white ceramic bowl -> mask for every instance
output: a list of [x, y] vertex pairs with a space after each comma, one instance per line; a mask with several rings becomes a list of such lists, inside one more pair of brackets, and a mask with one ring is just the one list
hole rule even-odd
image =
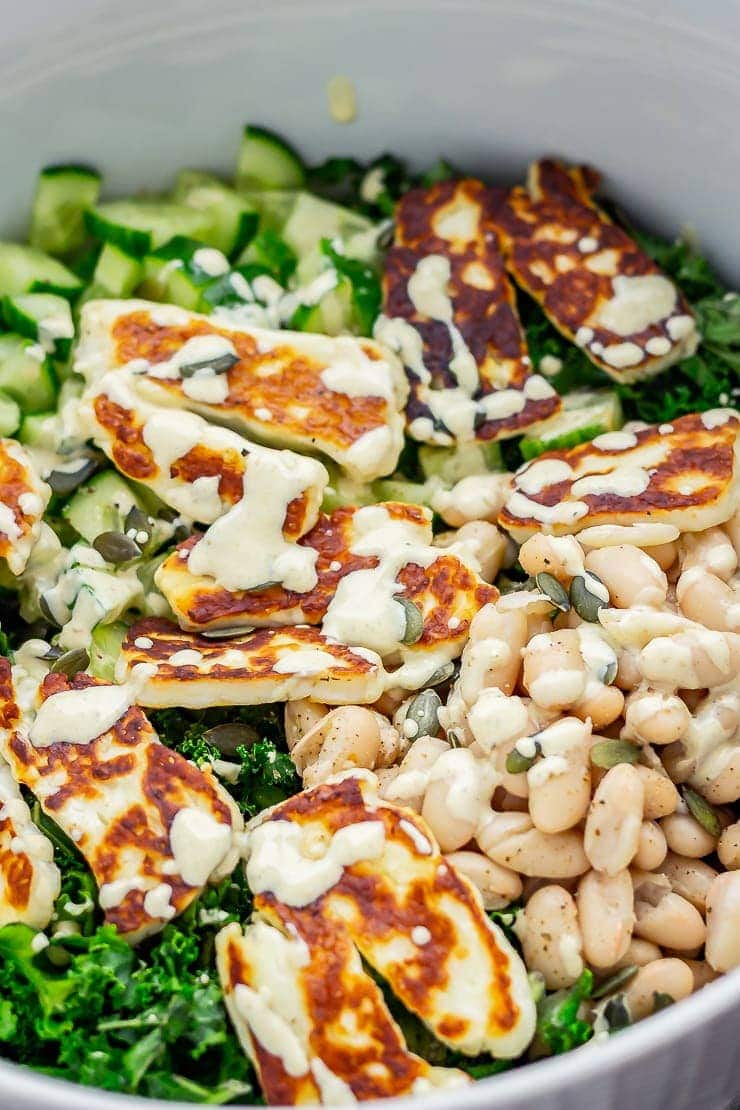
[[[36, 171], [45, 162], [78, 157], [98, 163], [115, 189], [166, 186], [177, 167], [208, 165], [227, 170], [234, 163], [240, 124], [248, 118], [283, 130], [311, 157], [343, 152], [366, 156], [391, 149], [420, 164], [443, 153], [455, 162], [503, 181], [519, 178], [528, 158], [547, 151], [589, 161], [604, 170], [613, 195], [648, 226], [671, 232], [690, 224], [728, 279], [739, 279], [740, 211], [736, 198], [740, 167], [740, 6], [736, 0], [707, 5], [688, 0], [365, 0], [29, 0], [15, 5], [3, 0], [0, 41], [0, 225], [4, 234], [23, 229]], [[591, 1110], [629, 1107], [638, 1110], [726, 1110], [740, 1090], [737, 1032], [740, 1015], [740, 974], [736, 973], [606, 1043], [493, 1078], [462, 1092], [413, 1101], [416, 1108]], [[150, 1110], [175, 1104], [115, 1096], [64, 1084], [0, 1062], [0, 1109], [13, 1110]], [[358, 89], [359, 119], [347, 128], [332, 123], [326, 108], [326, 81], [338, 72], [352, 76]]]

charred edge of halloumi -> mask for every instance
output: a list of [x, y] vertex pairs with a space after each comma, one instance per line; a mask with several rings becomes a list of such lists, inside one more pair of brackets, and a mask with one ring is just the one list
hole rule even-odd
[[19, 443], [10, 439], [0, 439], [0, 558], [4, 558], [12, 575], [20, 575], [25, 568], [32, 550], [39, 536], [44, 513], [51, 495], [50, 487], [39, 478], [29, 455]]
[[570, 450], [548, 452], [520, 468], [514, 476], [511, 493], [499, 517], [499, 524], [521, 542], [537, 530], [563, 534], [600, 526], [671, 525], [681, 531], [697, 531], [720, 524], [733, 515], [740, 495], [740, 414], [730, 409], [720, 409], [698, 414], [689, 414], [666, 424], [608, 433]]
[[491, 217], [500, 193], [471, 178], [410, 191], [399, 201], [395, 223], [395, 241], [384, 262], [384, 313], [376, 326], [376, 337], [400, 352], [412, 388], [407, 407], [407, 428], [414, 439], [449, 444], [457, 438], [490, 440], [518, 434], [531, 424], [549, 417], [560, 409], [560, 401], [550, 384], [533, 373], [524, 334], [518, 315], [514, 290], [507, 276]]
[[651, 376], [693, 353], [699, 341], [695, 317], [683, 294], [624, 230], [612, 222], [592, 198], [599, 175], [582, 167], [567, 167], [553, 160], [541, 160], [530, 167], [527, 187], [516, 186], [496, 209], [495, 218], [508, 269], [517, 282], [540, 304], [548, 318], [561, 333], [581, 347], [590, 360], [617, 381], [628, 382]]
[[20, 922], [37, 929], [44, 929], [51, 919], [55, 901], [61, 889], [61, 875], [54, 861], [53, 845], [32, 820], [30, 809], [24, 800], [8, 766], [0, 760], [0, 927], [10, 923]]
[[202, 770], [162, 744], [141, 710], [132, 703], [132, 689], [100, 683], [84, 673], [69, 679], [60, 674], [48, 674], [41, 685], [41, 702], [37, 714], [20, 716], [14, 700], [12, 672], [6, 660], [0, 660], [1, 683], [4, 699], [2, 746], [15, 780], [34, 792], [46, 814], [74, 841], [88, 863], [99, 886], [99, 899], [107, 920], [132, 944], [159, 930], [193, 901], [207, 881], [220, 879], [234, 867], [238, 857], [233, 836], [243, 825], [237, 807], [209, 770]]
[[367, 771], [343, 776], [295, 796], [273, 809], [249, 835], [246, 871], [257, 909], [311, 946], [321, 944], [325, 931], [348, 932], [364, 959], [381, 974], [395, 994], [446, 1044], [469, 1055], [487, 1052], [503, 1057], [516, 1057], [528, 1046], [534, 1031], [535, 1011], [524, 964], [498, 928], [488, 919], [477, 891], [444, 860], [427, 826], [416, 814], [378, 799], [376, 778]]
[[141, 680], [137, 682], [138, 703], [150, 707], [182, 706], [190, 709], [214, 706], [263, 704], [309, 697], [327, 704], [373, 703], [382, 694], [386, 680], [380, 657], [325, 639], [317, 629], [308, 627], [265, 629], [215, 640], [184, 631], [169, 621], [149, 617], [131, 626], [123, 642], [117, 677], [123, 680], [143, 664]]
[[[403, 412], [408, 386], [397, 356], [372, 340], [347, 336], [333, 337], [226, 323], [172, 306], [140, 301], [91, 301], [83, 308], [76, 368], [92, 384], [105, 372], [137, 364], [137, 388], [142, 397], [160, 405], [190, 410], [271, 446], [323, 452], [359, 481], [370, 481], [393, 470], [403, 445]], [[205, 370], [183, 377], [180, 367], [222, 355], [234, 361], [226, 371], [215, 373]]]

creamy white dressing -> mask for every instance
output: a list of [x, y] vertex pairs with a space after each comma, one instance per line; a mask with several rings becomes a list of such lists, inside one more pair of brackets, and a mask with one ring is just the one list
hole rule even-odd
[[170, 849], [178, 871], [185, 882], [192, 886], [203, 886], [231, 848], [232, 838], [231, 824], [218, 822], [209, 812], [193, 807], [185, 807], [177, 811], [169, 830]]
[[50, 696], [40, 706], [29, 732], [29, 740], [36, 747], [46, 747], [56, 743], [87, 744], [112, 729], [131, 706], [131, 693], [125, 686], [93, 686], [78, 690], [64, 690]]
[[306, 649], [294, 651], [283, 656], [273, 665], [273, 670], [280, 674], [298, 674], [306, 676], [315, 676], [344, 665], [339, 658], [319, 649]]
[[618, 275], [612, 279], [613, 296], [600, 307], [595, 319], [596, 324], [620, 336], [629, 336], [638, 334], [670, 317], [676, 303], [677, 295], [675, 287], [667, 278], [658, 274], [632, 276]]

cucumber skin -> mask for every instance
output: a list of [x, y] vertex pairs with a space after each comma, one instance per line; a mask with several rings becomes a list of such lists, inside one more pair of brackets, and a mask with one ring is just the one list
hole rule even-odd
[[572, 448], [591, 441], [597, 436], [609, 431], [604, 424], [595, 424], [586, 427], [575, 429], [570, 432], [554, 437], [550, 440], [545, 440], [538, 438], [523, 438], [519, 445], [523, 457], [527, 462], [538, 457], [546, 452], [564, 450]]

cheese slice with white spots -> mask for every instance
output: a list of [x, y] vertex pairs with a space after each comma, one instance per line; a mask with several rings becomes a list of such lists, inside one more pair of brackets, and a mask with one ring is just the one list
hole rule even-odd
[[[392, 992], [448, 1046], [471, 1057], [485, 1051], [508, 1059], [524, 1052], [534, 1033], [535, 1009], [523, 962], [485, 913], [478, 892], [444, 860], [426, 825], [416, 814], [380, 800], [376, 778], [368, 772], [347, 776], [299, 794], [276, 807], [249, 831], [246, 872], [257, 916], [242, 938], [239, 928], [228, 927], [217, 937], [218, 965], [230, 1015], [256, 1065], [268, 1102], [294, 1104], [322, 1092], [313, 1066], [316, 1059], [323, 1061], [358, 1100], [417, 1092], [440, 1082], [424, 1063], [407, 1051], [358, 955], [380, 974]], [[443, 1072], [446, 1082], [460, 1078]]]
[[699, 341], [695, 318], [684, 296], [626, 232], [612, 222], [594, 201], [593, 194], [600, 178], [594, 171], [581, 167], [570, 168], [549, 159], [531, 165], [527, 186], [513, 188], [495, 213], [495, 224], [500, 236], [507, 266], [515, 279], [539, 304], [557, 329], [583, 349], [588, 358], [617, 381], [630, 382], [656, 373], [693, 353]]
[[[0, 658], [1, 748], [16, 781], [34, 792], [46, 814], [73, 840], [88, 863], [99, 886], [99, 900], [107, 920], [132, 944], [159, 930], [196, 898], [206, 883], [228, 875], [238, 859], [234, 836], [242, 827], [242, 819], [232, 799], [208, 770], [202, 770], [160, 742], [147, 719], [133, 701], [133, 689], [99, 683], [84, 673], [70, 679], [60, 674], [48, 674], [39, 688], [41, 700], [35, 713], [29, 708], [37, 698], [24, 687], [24, 711], [18, 705], [9, 661]], [[18, 673], [19, 684], [28, 677]]]
[[39, 478], [31, 458], [21, 445], [10, 439], [0, 439], [0, 558], [4, 559], [12, 575], [20, 575], [25, 568], [32, 550], [39, 537], [44, 513], [51, 495], [50, 487]]
[[32, 821], [30, 809], [24, 800], [7, 764], [0, 760], [0, 927], [10, 923], [20, 922], [37, 929], [44, 929], [51, 919], [55, 900], [59, 893], [61, 884], [59, 871], [53, 860], [53, 845]]
[[403, 444], [403, 409], [408, 387], [396, 356], [371, 339], [270, 330], [221, 322], [173, 306], [140, 301], [97, 300], [83, 306], [75, 368], [91, 383], [126, 366], [136, 366], [138, 392], [156, 404], [193, 411], [266, 444], [325, 454], [358, 480], [369, 481], [394, 470]]
[[321, 623], [324, 635], [340, 643], [377, 652], [386, 665], [388, 685], [417, 689], [462, 652], [471, 620], [480, 607], [498, 596], [497, 590], [484, 582], [459, 554], [432, 546], [431, 512], [426, 508], [403, 503], [389, 502], [360, 508], [343, 507], [320, 517], [313, 530], [300, 541], [299, 546], [315, 553], [316, 586], [304, 594], [274, 585], [264, 590], [242, 591], [225, 590], [206, 576], [193, 573], [194, 557], [202, 541], [196, 536], [186, 541], [159, 566], [155, 579], [182, 627], [211, 632], [248, 626], [273, 626]]
[[[566, 450], [549, 452], [522, 466], [513, 477], [511, 493], [499, 517], [499, 523], [520, 543], [537, 530], [554, 534], [585, 533], [596, 547], [608, 542], [608, 530], [613, 528], [620, 543], [630, 541], [626, 528], [672, 526], [680, 532], [699, 531], [722, 523], [732, 516], [740, 498], [740, 414], [730, 408], [679, 417], [673, 423], [608, 433], [585, 444]], [[663, 542], [665, 535], [653, 542]]]
[[325, 637], [316, 629], [307, 626], [257, 630], [216, 640], [181, 630], [174, 624], [160, 618], [145, 618], [130, 628], [122, 644], [117, 674], [119, 680], [136, 675], [137, 700], [142, 706], [200, 708], [211, 706], [266, 704], [309, 697], [329, 705], [371, 703], [379, 698], [385, 686], [386, 677], [379, 657], [370, 652], [355, 650]]
[[402, 196], [395, 213], [395, 240], [384, 262], [384, 310], [375, 327], [375, 337], [400, 354], [411, 388], [406, 410], [408, 432], [414, 439], [437, 444], [511, 437], [560, 410], [560, 399], [545, 379], [533, 373], [517, 311], [515, 294], [507, 276], [491, 216], [499, 198], [498, 192], [473, 179], [443, 181], [427, 189], [415, 189]]

